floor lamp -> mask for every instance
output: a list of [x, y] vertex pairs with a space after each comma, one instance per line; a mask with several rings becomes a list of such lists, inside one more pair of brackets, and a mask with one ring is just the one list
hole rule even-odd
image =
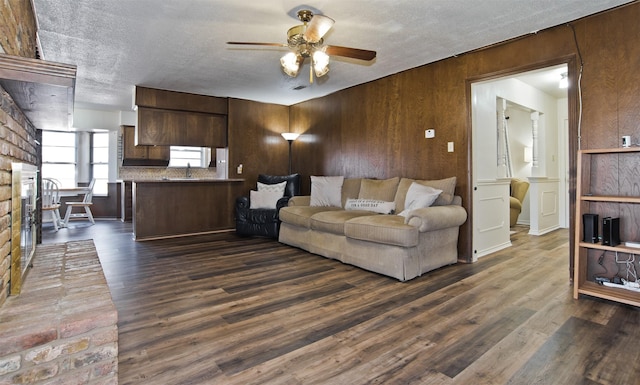
[[296, 140], [300, 134], [296, 133], [283, 133], [281, 134], [284, 139], [288, 141], [289, 149], [289, 175], [292, 174], [292, 142]]

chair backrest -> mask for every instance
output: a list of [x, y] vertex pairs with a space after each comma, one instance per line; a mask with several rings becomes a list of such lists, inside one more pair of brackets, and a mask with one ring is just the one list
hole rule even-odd
[[54, 207], [59, 204], [60, 200], [59, 195], [59, 186], [53, 179], [43, 178], [42, 183], [42, 192], [41, 196], [42, 202], [42, 207], [45, 209], [49, 208]]
[[86, 192], [82, 202], [85, 203], [92, 203], [93, 189], [95, 184], [96, 178], [92, 179], [88, 187], [87, 188], [87, 192]]
[[286, 181], [287, 183], [285, 189], [284, 195], [289, 197], [293, 196], [300, 195], [300, 181], [301, 177], [297, 172], [295, 174], [280, 176], [261, 174], [258, 175], [258, 182], [268, 184], [275, 184], [280, 183]]
[[521, 203], [525, 197], [529, 187], [529, 183], [528, 181], [516, 178], [511, 178], [511, 190], [510, 195], [518, 199]]

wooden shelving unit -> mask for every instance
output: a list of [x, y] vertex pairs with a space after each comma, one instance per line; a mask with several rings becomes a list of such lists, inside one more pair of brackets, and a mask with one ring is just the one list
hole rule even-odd
[[[578, 152], [577, 172], [575, 244], [574, 283], [574, 298], [578, 299], [580, 294], [592, 296], [636, 306], [640, 306], [640, 292], [601, 285], [587, 278], [588, 264], [588, 255], [590, 250], [600, 250], [606, 252], [614, 252], [640, 255], [640, 248], [627, 247], [623, 244], [616, 246], [606, 246], [599, 243], [582, 242], [583, 232], [582, 214], [587, 213], [600, 214], [600, 221], [604, 214], [597, 212], [600, 203], [640, 205], [640, 196], [628, 196], [623, 193], [636, 191], [640, 180], [632, 182], [636, 188], [620, 188], [622, 179], [628, 184], [638, 172], [631, 164], [637, 165], [637, 162], [621, 162], [619, 157], [634, 154], [640, 154], [640, 147], [632, 147], [630, 148], [598, 149], [582, 150]], [[592, 193], [608, 189], [602, 186], [604, 180], [611, 184], [615, 184], [615, 189], [622, 191], [621, 195], [602, 194]], [[599, 167], [599, 162], [593, 160], [592, 156], [600, 156], [613, 157], [610, 163], [604, 161], [604, 166]], [[633, 222], [632, 218], [621, 218], [621, 232], [626, 223]], [[616, 168], [606, 167], [611, 164], [616, 164]], [[629, 210], [624, 210], [625, 214], [629, 215]], [[599, 175], [607, 172], [609, 175]]]

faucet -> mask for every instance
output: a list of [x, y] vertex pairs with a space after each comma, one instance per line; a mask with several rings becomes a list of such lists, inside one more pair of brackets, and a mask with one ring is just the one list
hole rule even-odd
[[192, 176], [191, 172], [190, 163], [187, 164], [186, 173], [186, 178], [191, 178]]

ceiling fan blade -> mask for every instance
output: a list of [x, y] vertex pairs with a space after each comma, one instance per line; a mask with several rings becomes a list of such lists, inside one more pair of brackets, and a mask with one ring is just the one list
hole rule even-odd
[[368, 61], [373, 60], [376, 56], [376, 51], [365, 50], [361, 49], [352, 48], [339, 46], [326, 46], [326, 53], [331, 56], [340, 56], [362, 60]]
[[335, 22], [334, 20], [326, 16], [322, 15], [314, 15], [309, 23], [305, 32], [304, 37], [307, 42], [311, 42], [315, 43], [321, 40], [324, 35], [329, 31]]
[[287, 45], [286, 44], [278, 43], [272, 43], [254, 42], [227, 42], [227, 44], [234, 45], [248, 45], [267, 46], [287, 47]]

